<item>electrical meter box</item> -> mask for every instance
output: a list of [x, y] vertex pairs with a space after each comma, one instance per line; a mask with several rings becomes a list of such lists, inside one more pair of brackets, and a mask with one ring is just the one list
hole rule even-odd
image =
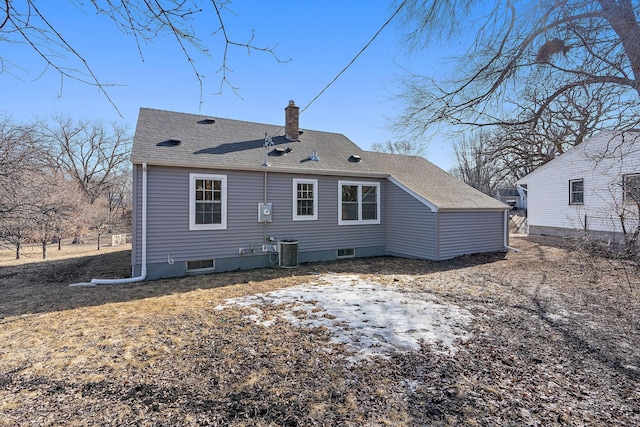
[[271, 222], [272, 220], [272, 204], [270, 203], [259, 203], [258, 206], [258, 222]]

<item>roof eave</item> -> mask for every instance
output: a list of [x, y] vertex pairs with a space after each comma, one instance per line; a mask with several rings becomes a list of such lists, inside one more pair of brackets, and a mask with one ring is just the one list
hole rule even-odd
[[506, 211], [511, 210], [511, 206], [505, 205], [505, 207], [441, 207], [437, 210], [440, 212], [476, 212], [497, 211]]
[[267, 166], [243, 166], [221, 165], [202, 165], [183, 163], [173, 161], [158, 161], [131, 159], [133, 165], [145, 163], [150, 166], [176, 167], [218, 170], [228, 170], [254, 172], [274, 172], [295, 174], [316, 175], [339, 176], [377, 178], [386, 179], [390, 174], [362, 171], [327, 170], [323, 169], [307, 169], [291, 167]]

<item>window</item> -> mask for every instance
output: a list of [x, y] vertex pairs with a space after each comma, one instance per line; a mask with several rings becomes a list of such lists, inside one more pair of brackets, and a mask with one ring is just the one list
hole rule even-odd
[[215, 265], [214, 260], [211, 259], [207, 260], [187, 261], [187, 271], [190, 272], [206, 270], [215, 270]]
[[640, 204], [640, 173], [634, 174], [623, 175], [624, 202], [627, 203]]
[[227, 177], [223, 175], [190, 174], [189, 211], [189, 230], [209, 230], [226, 229], [227, 209]]
[[355, 256], [355, 248], [346, 248], [344, 249], [338, 249], [337, 252], [337, 258], [354, 258]]
[[317, 220], [317, 213], [318, 199], [317, 194], [318, 186], [317, 179], [293, 179], [293, 221], [310, 220]]
[[338, 225], [357, 224], [380, 224], [380, 183], [338, 181], [339, 200]]
[[578, 179], [574, 180], [569, 180], [569, 204], [574, 205], [582, 205], [584, 202], [584, 183], [583, 179]]

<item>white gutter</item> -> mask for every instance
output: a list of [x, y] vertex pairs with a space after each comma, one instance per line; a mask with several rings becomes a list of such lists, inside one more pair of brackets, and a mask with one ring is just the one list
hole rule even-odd
[[142, 267], [140, 276], [120, 279], [92, 279], [90, 283], [82, 283], [72, 284], [68, 286], [89, 286], [115, 284], [123, 284], [139, 282], [145, 280], [147, 275], [147, 164], [145, 161], [142, 165], [143, 174], [142, 177], [143, 180], [142, 185], [142, 237], [141, 247], [142, 253]]
[[521, 250], [509, 246], [508, 243], [509, 225], [508, 227], [509, 215], [508, 210], [504, 210], [504, 226], [503, 241], [503, 245], [505, 249], [514, 251], [515, 252], [521, 252]]

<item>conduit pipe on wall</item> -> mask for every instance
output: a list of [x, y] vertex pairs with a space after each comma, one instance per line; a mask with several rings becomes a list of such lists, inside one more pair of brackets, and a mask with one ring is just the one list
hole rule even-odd
[[509, 223], [509, 212], [508, 210], [504, 210], [504, 226], [503, 241], [503, 245], [505, 249], [514, 251], [515, 252], [521, 252], [521, 250], [509, 246], [508, 244], [509, 226], [508, 221]]
[[[264, 194], [263, 199], [263, 203], [267, 203], [267, 191], [268, 177], [268, 173], [265, 169], [264, 174], [264, 181], [263, 188]], [[267, 221], [264, 221], [263, 226], [263, 243], [267, 243]]]
[[92, 279], [90, 284], [97, 285], [120, 284], [134, 283], [146, 280], [147, 272], [147, 162], [142, 163], [142, 224], [141, 243], [142, 261], [141, 259], [142, 267], [140, 276], [120, 279]]

